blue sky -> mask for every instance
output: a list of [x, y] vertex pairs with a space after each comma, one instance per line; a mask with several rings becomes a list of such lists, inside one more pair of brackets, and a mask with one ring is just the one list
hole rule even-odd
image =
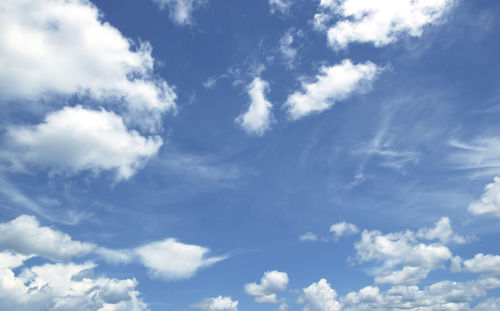
[[5, 0], [0, 3], [0, 303], [10, 310], [281, 310], [327, 311], [400, 310], [500, 310], [500, 154], [500, 76], [500, 5], [497, 1], [433, 0], [260, 0], [256, 1], [182, 0]]

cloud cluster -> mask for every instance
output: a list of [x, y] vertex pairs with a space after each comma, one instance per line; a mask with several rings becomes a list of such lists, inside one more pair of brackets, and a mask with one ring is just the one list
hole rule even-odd
[[[380, 1], [360, 0], [321, 0], [319, 13], [315, 15], [314, 21], [317, 29], [327, 29], [328, 44], [336, 50], [347, 48], [349, 44], [354, 42], [365, 43], [371, 43], [378, 47], [386, 45], [395, 41], [401, 36], [405, 34], [415, 37], [421, 36], [425, 26], [439, 22], [442, 16], [451, 5], [454, 0], [438, 0], [434, 1], [420, 0], [384, 0]], [[338, 21], [331, 27], [325, 26], [334, 18]]]
[[[444, 218], [435, 224], [434, 228], [424, 229], [416, 233], [411, 231], [383, 234], [379, 231], [371, 231], [365, 230], [362, 232], [360, 241], [355, 244], [355, 248], [357, 252], [357, 259], [360, 263], [373, 261], [380, 262], [382, 265], [373, 270], [376, 272], [375, 283], [406, 284], [416, 284], [427, 277], [430, 271], [437, 269], [442, 267], [444, 263], [452, 258], [452, 254], [448, 247], [443, 244], [442, 240], [450, 241], [450, 236], [454, 233], [450, 232], [442, 233], [443, 223], [448, 223], [448, 219]], [[433, 242], [426, 244], [423, 240], [429, 240]]]
[[[96, 172], [107, 170], [115, 171], [117, 181], [128, 179], [151, 157], [157, 153], [163, 142], [158, 136], [146, 137], [128, 127], [133, 127], [148, 133], [158, 132], [161, 128], [162, 117], [167, 111], [176, 112], [175, 89], [154, 73], [154, 62], [151, 45], [146, 42], [135, 43], [122, 35], [118, 29], [103, 21], [101, 12], [88, 0], [8, 0], [3, 2], [0, 13], [0, 58], [3, 62], [0, 78], [1, 105], [22, 101], [26, 105], [43, 102], [49, 112], [42, 123], [36, 125], [11, 127], [7, 134], [7, 143], [1, 156], [23, 168], [28, 165], [59, 171], [73, 173], [89, 170]], [[83, 106], [67, 107], [57, 111], [70, 97], [85, 105], [90, 102], [105, 108], [98, 110]]]
[[32, 257], [40, 257], [57, 262], [69, 262], [72, 258], [95, 255], [107, 262], [114, 264], [129, 264], [138, 263], [145, 267], [152, 277], [168, 281], [190, 278], [199, 270], [210, 266], [226, 258], [225, 256], [213, 257], [207, 256], [210, 250], [201, 246], [182, 243], [173, 238], [169, 238], [159, 241], [144, 244], [135, 248], [116, 250], [98, 246], [92, 243], [75, 241], [67, 234], [49, 227], [41, 226], [37, 219], [32, 216], [22, 215], [12, 221], [0, 224], [0, 261], [0, 267], [13, 268], [20, 266], [22, 262]]
[[265, 272], [261, 280], [260, 284], [254, 283], [249, 283], [244, 286], [245, 292], [249, 295], [253, 296], [256, 302], [261, 303], [265, 303], [280, 304], [280, 310], [285, 310], [287, 306], [286, 302], [282, 299], [278, 298], [277, 294], [284, 291], [288, 287], [289, 279], [287, 273], [274, 270], [275, 271], [271, 271]]

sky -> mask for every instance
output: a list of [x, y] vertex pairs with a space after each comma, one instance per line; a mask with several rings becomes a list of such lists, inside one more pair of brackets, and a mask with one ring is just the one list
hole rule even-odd
[[248, 311], [374, 311], [397, 310], [424, 311], [500, 311], [500, 75], [500, 2], [493, 0], [59, 0], [1, 0], [0, 9], [0, 305], [7, 310]]

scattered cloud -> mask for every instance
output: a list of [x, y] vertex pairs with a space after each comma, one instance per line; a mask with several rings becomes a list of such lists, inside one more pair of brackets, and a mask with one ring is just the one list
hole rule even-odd
[[289, 14], [290, 9], [293, 4], [293, 0], [269, 0], [270, 9], [273, 14], [277, 12], [278, 12], [285, 15]]
[[464, 261], [463, 264], [464, 270], [470, 272], [474, 273], [478, 273], [485, 276], [495, 276], [500, 275], [500, 256], [496, 255], [490, 255], [492, 254], [485, 255], [481, 253], [476, 254], [474, 258]]
[[293, 29], [290, 29], [283, 35], [279, 41], [279, 50], [282, 58], [286, 65], [288, 69], [293, 69], [297, 63], [297, 59], [298, 55], [297, 48], [293, 47], [294, 42], [296, 36], [302, 35], [302, 32], [298, 31], [298, 32]]
[[271, 111], [272, 109], [272, 105], [266, 98], [266, 93], [269, 92], [269, 83], [258, 77], [253, 80], [253, 81], [248, 87], [248, 94], [250, 98], [250, 103], [246, 112], [236, 118], [235, 122], [239, 125], [249, 134], [261, 136], [268, 130], [269, 130], [274, 119]]
[[208, 0], [152, 0], [162, 9], [168, 7], [170, 17], [175, 24], [182, 25], [188, 25], [192, 24], [192, 17], [193, 11], [202, 7], [208, 4]]
[[237, 311], [239, 302], [237, 300], [233, 301], [231, 297], [218, 296], [218, 297], [204, 299], [204, 300], [198, 303], [191, 306], [193, 308], [199, 309], [205, 311]]
[[330, 227], [330, 232], [334, 233], [334, 238], [337, 240], [341, 238], [342, 236], [351, 235], [357, 234], [359, 231], [358, 227], [355, 225], [344, 221], [339, 223], [335, 224]]
[[311, 232], [307, 232], [299, 237], [299, 240], [302, 241], [318, 241], [318, 239], [319, 239], [317, 235]]
[[275, 271], [271, 271], [265, 272], [261, 280], [260, 284], [254, 283], [249, 283], [244, 286], [245, 292], [249, 295], [253, 296], [256, 302], [263, 303], [280, 304], [280, 310], [288, 308], [284, 299], [279, 299], [277, 294], [284, 291], [288, 287], [289, 279], [287, 273], [274, 270]]
[[328, 22], [335, 16], [337, 22], [327, 30], [328, 40], [329, 45], [336, 50], [345, 49], [351, 43], [370, 43], [378, 47], [394, 42], [400, 37], [405, 34], [415, 37], [420, 37], [427, 25], [438, 23], [444, 14], [452, 4], [454, 0], [439, 0], [435, 1], [419, 0], [387, 0], [381, 1], [359, 0], [342, 0], [338, 1], [328, 0], [321, 0], [320, 5], [320, 12], [314, 16], [314, 24], [317, 29], [325, 29]]
[[[75, 95], [88, 96], [113, 110], [124, 111], [127, 122], [138, 124], [143, 128], [150, 130], [157, 130], [162, 114], [167, 111], [175, 111], [176, 107], [175, 103], [176, 95], [173, 88], [165, 81], [156, 77], [154, 73], [154, 60], [151, 54], [151, 45], [144, 41], [136, 45], [108, 23], [102, 21], [100, 12], [93, 4], [86, 0], [8, 0], [3, 2], [0, 18], [0, 58], [3, 64], [0, 74], [0, 91], [3, 101], [7, 101], [19, 99], [36, 101], [45, 98], [49, 99], [56, 95], [70, 96]], [[121, 103], [126, 103], [124, 110]]]
[[73, 174], [88, 170], [98, 173], [102, 170], [111, 170], [115, 172], [117, 181], [129, 179], [139, 168], [143, 166], [146, 160], [157, 153], [163, 142], [159, 136], [143, 137], [137, 131], [128, 131], [121, 118], [115, 114], [104, 110], [98, 111], [89, 110], [79, 106], [75, 107], [66, 107], [59, 111], [48, 114], [43, 123], [29, 127], [12, 127], [8, 129], [7, 137], [9, 142], [9, 150], [6, 154], [15, 166], [22, 167], [29, 165], [48, 168], [55, 172], [61, 172]]
[[315, 80], [310, 82], [302, 81], [302, 91], [298, 91], [289, 96], [285, 104], [290, 119], [297, 120], [311, 114], [321, 112], [331, 108], [337, 101], [345, 100], [353, 93], [363, 91], [370, 87], [371, 83], [375, 78], [379, 70], [375, 64], [368, 62], [361, 64], [353, 64], [350, 60], [346, 59], [342, 63], [328, 67], [324, 66], [320, 68], [320, 72], [315, 78]]

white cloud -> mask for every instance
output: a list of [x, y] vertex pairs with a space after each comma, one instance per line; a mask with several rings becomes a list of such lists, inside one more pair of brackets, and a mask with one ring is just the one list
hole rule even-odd
[[450, 220], [443, 218], [436, 223], [434, 228], [420, 230], [416, 233], [408, 230], [404, 232], [384, 234], [378, 231], [372, 231], [364, 230], [361, 236], [361, 240], [354, 245], [357, 252], [357, 258], [359, 262], [380, 261], [382, 265], [374, 269], [375, 277], [375, 282], [380, 283], [403, 284], [416, 284], [427, 277], [431, 271], [442, 267], [444, 263], [452, 258], [452, 252], [444, 245], [437, 242], [426, 244], [418, 239], [432, 240], [441, 239], [439, 242], [452, 240], [453, 232], [446, 232], [443, 229]]
[[147, 310], [147, 305], [139, 298], [139, 294], [135, 289], [137, 282], [134, 278], [121, 280], [102, 277], [91, 278], [92, 271], [96, 266], [92, 263], [77, 264], [73, 263], [59, 264], [48, 264], [26, 268], [17, 276], [10, 268], [0, 268], [0, 304], [7, 310], [23, 310], [28, 311], [51, 310], [55, 311], [72, 310], [125, 310], [138, 311]]
[[469, 205], [468, 209], [472, 214], [477, 215], [488, 215], [496, 217], [500, 217], [500, 177], [495, 177], [493, 183], [486, 185], [484, 191], [479, 200], [473, 202]]
[[16, 268], [23, 265], [24, 261], [32, 257], [31, 255], [24, 255], [12, 252], [13, 251], [4, 251], [0, 252], [0, 269], [6, 268], [13, 269], [11, 268]]
[[53, 260], [66, 260], [72, 257], [86, 255], [93, 251], [95, 245], [90, 243], [81, 242], [72, 240], [70, 236], [62, 232], [40, 225], [37, 219], [31, 216], [23, 215], [11, 221], [0, 224], [0, 248], [12, 251], [12, 252], [26, 256], [36, 255]]
[[298, 303], [305, 304], [304, 311], [341, 311], [341, 306], [337, 299], [337, 294], [335, 290], [331, 288], [330, 284], [328, 283], [326, 279], [322, 279], [316, 283], [311, 284], [309, 287], [303, 289], [302, 293], [298, 300]]
[[199, 269], [210, 266], [222, 260], [226, 259], [226, 257], [205, 257], [210, 252], [207, 248], [195, 245], [184, 244], [179, 242], [172, 238], [161, 241], [149, 243], [134, 249], [134, 252], [144, 266], [148, 268], [152, 277], [160, 278], [168, 281], [173, 280], [186, 279], [192, 277]]
[[275, 13], [278, 12], [282, 14], [287, 15], [288, 14], [290, 9], [293, 4], [293, 0], [269, 0], [269, 2], [271, 13]]
[[296, 120], [313, 113], [319, 113], [332, 107], [338, 101], [345, 100], [353, 93], [357, 91], [364, 91], [371, 85], [371, 81], [374, 80], [379, 70], [375, 64], [368, 62], [361, 64], [354, 64], [349, 60], [344, 60], [341, 64], [328, 67], [324, 66], [320, 68], [320, 72], [312, 82], [302, 82], [302, 91], [298, 91], [289, 96], [285, 104], [290, 118]]
[[124, 111], [116, 104], [126, 102], [126, 120], [151, 130], [157, 129], [162, 113], [171, 110], [175, 110], [175, 91], [163, 80], [156, 78], [153, 72], [154, 60], [151, 55], [151, 46], [147, 43], [142, 43], [137, 47], [110, 24], [102, 21], [100, 12], [93, 4], [86, 0], [7, 0], [2, 2], [0, 13], [0, 56], [3, 64], [0, 74], [0, 90], [3, 100], [52, 98], [52, 94], [70, 96], [74, 94], [89, 96], [114, 109]]
[[120, 117], [113, 113], [104, 110], [94, 111], [78, 107], [67, 107], [59, 111], [48, 114], [44, 122], [32, 127], [13, 127], [9, 129], [7, 134], [10, 144], [9, 158], [15, 163], [22, 167], [32, 164], [49, 168], [55, 172], [59, 171], [72, 174], [87, 170], [98, 172], [102, 170], [115, 170], [117, 180], [124, 180], [130, 178], [139, 168], [143, 166], [146, 160], [156, 154], [162, 144], [160, 136], [144, 137], [135, 131], [128, 131]]
[[328, 16], [336, 16], [338, 21], [328, 29], [328, 41], [331, 47], [337, 50], [346, 48], [352, 42], [371, 43], [378, 47], [386, 45], [395, 41], [401, 36], [405, 34], [415, 37], [421, 36], [426, 25], [437, 23], [453, 2], [453, 0], [382, 0], [378, 1], [364, 0], [322, 0], [320, 4], [321, 10], [315, 17], [315, 24], [317, 29], [322, 29], [329, 20]]
[[496, 255], [490, 255], [492, 254], [484, 255], [480, 253], [476, 254], [474, 258], [467, 260], [463, 261], [464, 270], [471, 272], [489, 276], [494, 275], [500, 275], [500, 256]]
[[269, 84], [265, 81], [257, 77], [253, 81], [248, 87], [248, 94], [250, 98], [250, 103], [247, 111], [236, 118], [235, 122], [241, 126], [247, 133], [261, 136], [268, 130], [269, 130], [273, 121], [273, 116], [271, 111], [272, 105], [266, 98], [266, 94], [269, 90]]
[[338, 239], [343, 236], [357, 234], [359, 231], [358, 227], [355, 225], [344, 221], [339, 223], [335, 224], [330, 227], [330, 232], [334, 232], [334, 239]]
[[276, 304], [280, 303], [285, 306], [284, 300], [278, 299], [277, 294], [285, 290], [288, 286], [289, 280], [287, 273], [274, 270], [275, 271], [271, 271], [265, 272], [261, 280], [260, 284], [254, 283], [245, 284], [244, 289], [247, 294], [253, 296], [256, 302], [261, 303], [269, 303]]
[[317, 235], [311, 232], [307, 232], [299, 237], [299, 240], [302, 241], [318, 241], [318, 239], [319, 239]]
[[438, 221], [436, 222], [434, 227], [421, 229], [417, 232], [416, 237], [425, 239], [430, 240], [440, 240], [444, 244], [445, 244], [451, 241], [458, 243], [463, 243], [467, 240], [465, 238], [459, 235], [454, 233], [452, 228], [450, 219], [447, 217], [443, 217]]
[[219, 297], [209, 298], [205, 299], [199, 303], [191, 306], [204, 311], [237, 311], [238, 309], [237, 307], [239, 303], [237, 300], [233, 301], [231, 297], [217, 296]]
[[188, 25], [192, 23], [192, 17], [193, 11], [208, 4], [208, 0], [152, 0], [162, 9], [168, 7], [170, 17], [176, 24], [183, 25]]

